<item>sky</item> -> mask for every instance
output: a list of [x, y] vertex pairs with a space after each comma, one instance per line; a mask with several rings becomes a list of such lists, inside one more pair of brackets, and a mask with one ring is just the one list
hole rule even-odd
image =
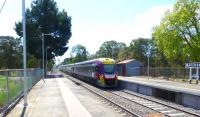
[[[68, 45], [70, 49], [61, 57], [56, 58], [61, 61], [65, 58], [70, 56], [70, 52], [72, 47], [78, 44], [85, 46], [87, 50], [90, 54], [94, 54], [105, 41], [114, 40], [118, 42], [124, 42], [128, 46], [132, 40], [140, 37], [145, 38], [151, 38], [152, 28], [157, 25], [159, 25], [160, 21], [163, 16], [165, 11], [169, 9], [171, 10], [176, 0], [56, 0], [59, 10], [65, 9], [67, 11], [68, 15], [72, 17], [72, 36], [69, 41]], [[7, 0], [5, 5], [0, 15], [0, 36], [8, 36], [6, 35], [17, 37], [17, 36], [14, 30], [15, 22], [21, 21], [22, 15], [21, 0]], [[26, 4], [26, 8], [29, 8], [32, 0], [25, 0]], [[0, 0], [0, 8], [4, 1], [5, 0]]]

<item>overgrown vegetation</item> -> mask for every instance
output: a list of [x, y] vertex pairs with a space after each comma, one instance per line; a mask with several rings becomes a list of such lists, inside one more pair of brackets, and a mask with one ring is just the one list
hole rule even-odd
[[163, 53], [172, 64], [176, 65], [180, 65], [188, 61], [194, 62], [195, 61], [200, 61], [200, 9], [200, 1], [198, 0], [178, 0], [175, 4], [173, 8], [173, 11], [167, 11], [160, 24], [160, 25], [155, 27], [153, 32], [153, 36], [155, 39], [156, 44], [158, 49]]
[[8, 83], [9, 87], [9, 94], [7, 94], [6, 78], [5, 76], [0, 76], [0, 107], [4, 106], [7, 102], [8, 101], [12, 100], [13, 99], [20, 93], [22, 89], [22, 85], [20, 80], [19, 79], [15, 80], [17, 79], [9, 79]]
[[19, 44], [21, 43], [19, 38], [16, 38], [8, 36], [0, 36], [0, 69], [9, 69], [22, 68], [22, 46]]

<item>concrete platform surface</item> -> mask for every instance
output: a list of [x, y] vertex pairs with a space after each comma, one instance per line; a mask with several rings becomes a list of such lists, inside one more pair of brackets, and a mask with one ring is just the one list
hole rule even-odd
[[179, 92], [193, 95], [200, 96], [200, 84], [189, 84], [189, 82], [179, 82], [163, 80], [162, 79], [150, 78], [149, 79], [146, 77], [139, 76], [131, 77], [126, 77], [118, 76], [119, 80], [122, 80], [132, 82], [136, 84], [145, 85], [143, 86], [148, 86], [161, 89], [166, 90], [177, 92]]
[[35, 85], [28, 94], [28, 106], [26, 107], [23, 106], [23, 99], [21, 100], [7, 116], [10, 117], [20, 117], [18, 116], [25, 117], [92, 117], [89, 113], [82, 105], [67, 86], [63, 83], [63, 78], [58, 78], [54, 79], [45, 79], [45, 84], [42, 80]]
[[108, 106], [104, 103], [102, 101], [100, 98], [81, 86], [74, 83], [67, 78], [70, 76], [66, 76], [66, 78], [51, 78], [45, 79], [45, 84], [42, 80], [35, 85], [28, 94], [28, 106], [24, 109], [23, 102], [23, 98], [7, 116], [10, 117], [92, 117], [121, 117], [120, 113], [116, 112], [113, 108]]
[[[121, 114], [114, 109], [116, 107], [111, 107], [105, 103], [105, 101], [100, 98], [96, 95], [92, 93], [88, 90], [82, 87], [81, 85], [77, 84], [76, 84], [68, 79], [67, 78], [69, 77], [71, 77], [66, 75], [66, 77], [65, 79], [62, 79], [64, 84], [68, 87], [70, 87], [70, 89], [77, 98], [81, 103], [87, 110], [91, 115], [93, 117], [121, 117], [122, 112]], [[82, 115], [81, 117], [83, 117]]]

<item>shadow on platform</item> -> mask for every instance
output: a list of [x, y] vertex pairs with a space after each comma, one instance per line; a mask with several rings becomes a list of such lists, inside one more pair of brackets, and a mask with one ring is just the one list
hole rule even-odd
[[27, 108], [26, 105], [23, 109], [20, 117], [25, 117], [25, 113]]
[[61, 74], [49, 74], [47, 75], [46, 75], [45, 79], [56, 78], [63, 78], [65, 76]]

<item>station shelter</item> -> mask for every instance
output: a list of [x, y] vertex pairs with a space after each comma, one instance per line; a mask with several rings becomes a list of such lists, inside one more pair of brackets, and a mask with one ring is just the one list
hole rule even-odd
[[117, 72], [119, 76], [139, 76], [140, 74], [140, 69], [143, 65], [141, 62], [134, 59], [130, 59], [132, 60], [125, 60], [118, 63], [117, 64]]

